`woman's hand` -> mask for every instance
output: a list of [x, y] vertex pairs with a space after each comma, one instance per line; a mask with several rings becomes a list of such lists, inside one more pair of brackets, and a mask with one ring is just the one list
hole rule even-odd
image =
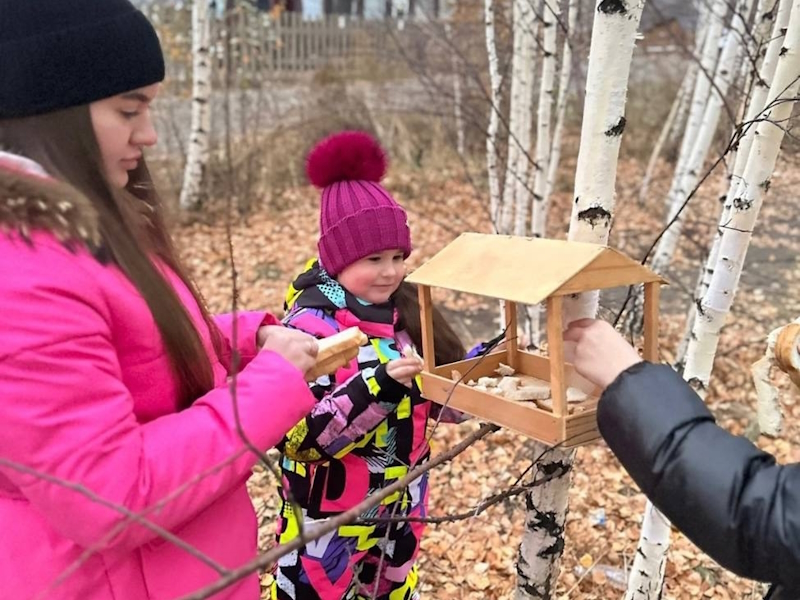
[[564, 340], [569, 343], [565, 344], [565, 359], [574, 365], [577, 373], [604, 390], [616, 379], [618, 375], [630, 367], [642, 361], [637, 351], [607, 322], [593, 319], [581, 319], [571, 323], [564, 333]]
[[257, 333], [257, 341], [261, 349], [276, 352], [303, 373], [309, 371], [315, 364], [318, 351], [318, 344], [316, 339], [312, 336], [300, 331], [286, 327], [274, 325], [260, 327]]
[[393, 360], [386, 364], [386, 372], [391, 378], [407, 387], [411, 388], [414, 379], [421, 371], [423, 367], [423, 363], [416, 357], [406, 357]]

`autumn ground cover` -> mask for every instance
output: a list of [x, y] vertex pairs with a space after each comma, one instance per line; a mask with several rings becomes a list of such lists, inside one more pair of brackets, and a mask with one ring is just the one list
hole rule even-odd
[[[797, 393], [780, 377], [788, 425], [780, 439], [758, 438], [755, 429], [755, 394], [748, 368], [762, 355], [768, 331], [800, 316], [800, 239], [795, 233], [800, 206], [798, 162], [792, 158], [783, 158], [764, 205], [733, 312], [721, 338], [708, 401], [722, 424], [734, 433], [749, 436], [784, 462], [799, 461]], [[579, 449], [574, 468], [564, 553], [557, 597], [583, 599], [622, 597], [619, 585], [636, 549], [644, 498], [602, 443]], [[515, 560], [524, 519], [524, 496], [508, 499], [469, 519], [428, 527], [420, 562], [423, 597], [439, 599], [511, 599], [515, 581]], [[235, 217], [231, 227], [238, 281], [240, 308], [266, 307], [280, 314], [284, 290], [294, 274], [314, 252], [318, 219], [318, 194], [312, 187], [291, 187], [263, 200], [247, 218]], [[434, 171], [398, 167], [384, 182], [409, 212], [415, 247], [409, 266], [416, 267], [462, 231], [490, 231], [485, 191], [474, 189], [458, 163]], [[431, 473], [431, 513], [437, 517], [467, 511], [487, 497], [508, 488], [530, 464], [533, 457], [522, 436], [502, 430], [477, 443], [450, 463]], [[664, 294], [661, 338], [663, 359], [671, 360], [681, 337], [702, 247], [713, 231], [722, 176], [715, 173], [689, 205], [684, 237], [669, 276], [671, 284]], [[620, 162], [617, 211], [610, 244], [640, 259], [661, 229], [671, 167], [662, 164], [648, 201], [638, 204], [638, 184], [642, 175], [641, 161], [630, 157]], [[669, 555], [664, 598], [758, 598], [758, 586], [725, 572], [676, 531]], [[231, 306], [231, 275], [224, 218], [180, 227], [176, 238], [210, 306], [220, 312]], [[468, 344], [497, 332], [495, 303], [454, 294], [438, 296]], [[260, 468], [249, 484], [261, 523], [262, 546], [271, 546], [278, 498], [272, 476]], [[564, 183], [555, 192], [550, 220], [550, 236], [564, 238], [571, 204], [571, 184]], [[476, 422], [457, 426], [439, 426], [433, 437], [434, 454], [446, 450], [476, 428]], [[603, 317], [614, 317], [624, 293], [601, 298]], [[519, 277], [536, 277], [536, 260], [532, 257], [530, 270]], [[566, 182], [575, 165], [567, 160], [563, 166]]]

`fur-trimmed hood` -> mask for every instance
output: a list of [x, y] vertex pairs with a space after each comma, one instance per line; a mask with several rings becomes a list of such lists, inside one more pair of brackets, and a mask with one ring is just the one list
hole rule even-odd
[[25, 239], [29, 239], [30, 233], [36, 230], [48, 231], [62, 242], [83, 242], [91, 248], [97, 248], [100, 244], [98, 217], [95, 209], [83, 194], [70, 185], [52, 178], [36, 163], [26, 158], [0, 150], [0, 229], [17, 233]]

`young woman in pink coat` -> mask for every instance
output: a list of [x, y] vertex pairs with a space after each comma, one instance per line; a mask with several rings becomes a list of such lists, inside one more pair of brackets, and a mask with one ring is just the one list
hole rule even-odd
[[[238, 338], [234, 346], [232, 316], [210, 317], [177, 258], [163, 224], [161, 207], [141, 154], [157, 141], [149, 110], [164, 75], [163, 57], [152, 25], [126, 0], [0, 0], [0, 237], [0, 597], [9, 599], [158, 600], [177, 598], [214, 581], [219, 575], [210, 565], [125, 515], [136, 512], [225, 568], [236, 568], [256, 555], [257, 521], [244, 484], [256, 460], [237, 431], [237, 417], [226, 377], [236, 368], [238, 422], [251, 443], [264, 451], [278, 442], [315, 404], [302, 374], [314, 363], [316, 341], [302, 333], [286, 330], [268, 313], [242, 313], [237, 316]], [[220, 599], [258, 600], [259, 584], [255, 574], [216, 596]]]

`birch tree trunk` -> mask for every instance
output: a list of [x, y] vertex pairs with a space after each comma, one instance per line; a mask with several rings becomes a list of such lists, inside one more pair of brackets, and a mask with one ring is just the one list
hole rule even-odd
[[645, 508], [639, 543], [631, 569], [624, 600], [656, 600], [660, 598], [662, 589], [666, 564], [666, 556], [670, 541], [670, 524], [666, 517], [661, 513], [648, 501]]
[[[560, 5], [558, 0], [545, 0], [542, 10], [543, 43], [542, 48], [542, 74], [538, 101], [536, 149], [533, 168], [529, 180], [529, 185], [533, 190], [531, 228], [533, 237], [546, 237], [546, 222], [549, 200], [547, 187], [551, 154], [551, 123], [554, 98], [553, 89], [555, 82], [558, 24], [560, 20]], [[538, 348], [541, 343], [541, 305], [526, 306], [526, 333], [530, 344]], [[565, 42], [565, 50], [569, 46]]]
[[687, 99], [698, 74], [699, 68], [696, 62], [692, 62], [686, 72], [680, 87], [678, 91], [649, 158], [639, 193], [639, 203], [644, 206], [653, 174], [663, 147], [673, 131], [677, 129], [676, 124], [680, 114], [688, 104]]
[[[756, 133], [756, 120], [765, 108], [770, 83], [775, 75], [778, 59], [786, 32], [790, 15], [791, 5], [790, 0], [785, 0], [779, 3], [778, 10], [760, 72], [756, 73], [753, 92], [743, 122], [743, 134], [739, 141], [728, 190], [725, 196], [725, 203], [720, 221], [723, 225], [727, 222], [733, 199], [739, 185]], [[718, 253], [722, 230], [718, 227], [707, 266], [711, 268], [704, 270], [704, 277], [698, 289], [698, 301], [704, 294], [708, 287]]]
[[529, 89], [532, 85], [531, 79], [532, 69], [529, 69], [530, 60], [528, 53], [535, 42], [533, 11], [531, 4], [528, 0], [513, 0], [513, 46], [510, 101], [508, 129], [508, 142], [506, 171], [503, 189], [499, 231], [504, 234], [511, 233], [515, 227], [514, 212], [517, 202], [521, 200], [520, 185], [525, 186], [526, 180], [528, 151], [530, 144], [530, 116], [532, 95]]
[[696, 87], [700, 69], [699, 59], [696, 55], [698, 51], [703, 51], [710, 16], [710, 4], [701, 3], [694, 45], [690, 62], [668, 116], [650, 156], [641, 185], [639, 196], [639, 204], [644, 205], [652, 177], [658, 158], [665, 143], [670, 144], [674, 143], [683, 129], [685, 116], [690, 105], [690, 99]]
[[[714, 80], [714, 87], [704, 112], [702, 124], [688, 159], [687, 168], [677, 189], [689, 191], [697, 184], [700, 171], [710, 148], [720, 115], [725, 95], [732, 79], [736, 60], [747, 25], [745, 21], [752, 10], [752, 0], [741, 0], [737, 5]], [[657, 600], [661, 596], [668, 549], [670, 544], [670, 523], [648, 500], [644, 515], [640, 538], [632, 567], [625, 598], [627, 600]], [[657, 248], [653, 268], [657, 272], [663, 272], [672, 255], [661, 246], [669, 236], [669, 249], [673, 253], [679, 236], [681, 220], [679, 218], [667, 231]]]
[[[644, 4], [644, 0], [598, 0], [591, 43], [580, 144], [576, 172], [574, 197], [568, 240], [607, 244], [614, 207], [616, 172], [621, 137], [626, 125], [624, 113], [631, 62], [636, 33]], [[594, 316], [597, 304], [581, 301], [582, 309], [572, 308], [570, 317]]]
[[[745, 120], [746, 112], [750, 104], [750, 95], [766, 50], [765, 40], [774, 23], [775, 11], [777, 0], [758, 0], [752, 30], [745, 37], [746, 43], [738, 61], [739, 76], [735, 79], [739, 84], [741, 99], [729, 140], [733, 139], [738, 129]], [[729, 189], [734, 176], [734, 166], [738, 158], [738, 145], [732, 148], [725, 163], [726, 177], [720, 184], [720, 204], [724, 207]]]
[[750, 102], [749, 94], [758, 75], [758, 70], [764, 58], [768, 44], [768, 36], [774, 25], [778, 0], [758, 0], [754, 18], [752, 30], [746, 38], [745, 52], [739, 66], [740, 72], [736, 80], [743, 83], [741, 87], [743, 100], [740, 105], [740, 111], [737, 115], [738, 119], [736, 125], [743, 122], [746, 110]]
[[791, 323], [773, 330], [767, 338], [767, 346], [764, 357], [752, 365], [751, 371], [757, 393], [758, 423], [761, 434], [776, 437], [780, 434], [782, 427], [782, 412], [778, 390], [771, 380], [772, 366], [788, 374], [795, 386], [800, 386], [800, 317]]
[[[569, 240], [607, 244], [614, 209], [616, 172], [621, 138], [625, 125], [624, 113], [632, 55], [638, 26], [644, 4], [643, 0], [597, 0], [586, 85], [586, 94], [575, 185], [575, 197], [569, 233]], [[556, 473], [556, 477], [544, 485], [536, 487], [527, 497], [526, 526], [519, 552], [515, 599], [548, 599], [553, 597], [564, 541], [564, 527], [568, 505], [568, 493], [574, 452], [557, 448], [548, 452], [538, 465], [539, 473]], [[597, 308], [597, 294], [588, 294], [565, 303], [565, 324], [578, 318], [595, 316]], [[536, 444], [536, 456], [545, 450], [543, 445]]]
[[198, 208], [204, 199], [204, 195], [209, 155], [209, 139], [211, 123], [211, 109], [210, 105], [211, 87], [211, 61], [209, 56], [211, 32], [210, 8], [208, 0], [197, 0], [193, 3], [192, 16], [193, 89], [192, 95], [191, 129], [183, 182], [179, 200], [179, 207], [185, 211]]
[[[661, 593], [666, 563], [666, 556], [670, 541], [670, 524], [653, 505], [648, 501], [645, 512], [640, 540], [632, 567], [625, 600], [654, 600], [661, 597]], [[724, 55], [720, 62], [720, 69], [726, 68]], [[701, 281], [707, 269], [702, 270], [700, 276]], [[685, 378], [692, 375], [684, 373]], [[683, 360], [681, 356], [679, 363]], [[758, 98], [753, 99], [758, 102]]]
[[[498, 168], [498, 154], [497, 137], [501, 112], [501, 94], [502, 78], [499, 71], [499, 62], [496, 43], [495, 26], [495, 9], [494, 0], [484, 0], [485, 34], [490, 80], [490, 109], [489, 122], [487, 128], [486, 155], [490, 197], [490, 217], [495, 233], [506, 233], [502, 222], [503, 216], [503, 206], [501, 200], [501, 189]], [[499, 305], [499, 324], [502, 328], [506, 322], [505, 303], [501, 301]]]
[[487, 130], [486, 155], [490, 197], [490, 214], [494, 230], [499, 231], [500, 187], [497, 162], [497, 137], [501, 105], [500, 89], [502, 81], [499, 71], [499, 65], [495, 37], [494, 0], [484, 0], [485, 34], [490, 80], [490, 112]]
[[458, 67], [459, 67], [456, 54], [454, 52], [453, 56], [454, 82], [453, 80], [454, 93], [454, 115], [456, 128], [457, 142], [457, 151], [460, 157], [465, 158], [465, 135], [464, 122], [462, 112], [462, 100], [461, 77]]
[[[533, 78], [536, 54], [538, 21], [531, 0], [514, 0], [515, 15], [514, 28], [515, 42], [518, 32], [521, 37], [519, 56], [515, 53], [512, 59], [512, 92], [509, 127], [509, 160], [507, 174], [513, 171], [513, 180], [506, 180], [506, 190], [511, 186], [515, 216], [513, 230], [516, 235], [526, 235], [528, 210], [531, 200], [531, 193], [527, 182], [530, 159], [533, 98]], [[513, 144], [516, 148], [516, 164], [512, 164], [510, 150]]]
[[531, 223], [532, 237], [545, 237], [548, 202], [547, 186], [551, 153], [551, 130], [552, 110], [554, 98], [553, 89], [555, 82], [558, 25], [560, 18], [560, 6], [558, 0], [545, 0], [542, 12], [543, 46], [542, 73], [538, 103], [536, 148], [533, 171], [530, 178], [533, 189], [533, 197]]
[[700, 4], [699, 8], [698, 25], [689, 70], [693, 72], [684, 100], [678, 110], [678, 113], [669, 133], [667, 139], [667, 144], [671, 145], [677, 142], [681, 134], [685, 129], [688, 122], [687, 118], [700, 67], [698, 52], [702, 52], [708, 31], [708, 25], [712, 15], [711, 10], [712, 5], [710, 0], [703, 0]]
[[728, 220], [724, 225], [718, 252], [717, 265], [711, 278], [709, 287], [698, 309], [688, 350], [684, 378], [692, 384], [701, 395], [705, 395], [721, 330], [734, 299], [753, 229], [773, 173], [784, 135], [783, 123], [790, 117], [800, 85], [800, 0], [793, 0], [785, 37], [777, 59], [775, 74], [772, 80], [760, 121], [757, 125], [739, 186], [732, 200]]
[[559, 83], [558, 97], [556, 105], [556, 117], [548, 168], [547, 185], [545, 196], [548, 200], [554, 189], [561, 155], [563, 129], [572, 77], [572, 64], [573, 60], [572, 45], [575, 41], [571, 38], [575, 34], [579, 4], [579, 0], [569, 0], [568, 6], [567, 29], [564, 36]]
[[678, 182], [675, 188], [674, 204], [671, 211], [670, 224], [656, 247], [654, 258], [651, 267], [656, 273], [663, 274], [672, 260], [682, 231], [683, 219], [679, 212], [686, 197], [692, 190], [700, 179], [702, 169], [709, 152], [719, 121], [726, 94], [732, 82], [737, 58], [741, 51], [747, 25], [745, 20], [752, 11], [753, 0], [738, 0], [732, 20], [731, 28], [728, 32], [717, 70], [713, 80], [714, 84], [704, 111], [701, 116], [701, 124], [695, 136], [683, 171], [677, 175]]
[[672, 184], [666, 199], [668, 210], [667, 223], [671, 220], [685, 195], [684, 191], [679, 187], [682, 182], [689, 155], [702, 123], [702, 119], [708, 99], [711, 86], [711, 80], [714, 75], [719, 54], [719, 40], [722, 30], [723, 23], [727, 10], [726, 0], [713, 0], [704, 29], [704, 40], [700, 54], [699, 73], [696, 80], [689, 109], [689, 115], [682, 140]]
[[512, 30], [513, 34], [510, 100], [510, 106], [508, 126], [508, 145], [506, 155], [506, 168], [503, 180], [502, 198], [499, 208], [499, 224], [497, 229], [500, 234], [509, 234], [512, 227], [516, 170], [518, 161], [519, 147], [512, 137], [513, 127], [519, 120], [518, 111], [514, 107], [519, 107], [519, 80], [515, 75], [520, 68], [522, 39], [520, 9], [521, 0], [512, 0]]
[[[751, 89], [756, 78], [766, 46], [762, 44], [774, 21], [774, 10], [777, 4], [777, 0], [758, 0], [751, 30], [745, 34], [743, 48], [737, 60], [738, 75], [734, 81], [738, 82], [739, 91], [741, 99], [731, 131], [729, 139], [733, 139], [738, 129], [745, 120], [745, 116], [750, 102]], [[728, 192], [734, 176], [734, 166], [738, 157], [738, 145], [734, 145], [730, 150], [724, 164], [726, 171], [726, 176], [720, 183], [719, 201], [724, 210]], [[772, 6], [767, 9], [768, 2]]]
[[784, 0], [778, 4], [778, 8], [764, 58], [755, 77], [754, 87], [742, 126], [742, 134], [738, 142], [738, 149], [722, 211], [708, 257], [700, 271], [695, 289], [694, 301], [691, 306], [683, 338], [677, 354], [677, 366], [682, 372], [696, 314], [696, 308], [702, 301], [709, 286], [716, 267], [723, 229], [729, 220], [731, 208], [756, 134], [756, 120], [764, 109], [769, 89], [769, 84], [774, 77], [778, 59], [783, 43], [789, 19], [791, 6], [790, 0]]
[[[453, 75], [454, 116], [456, 133], [456, 145], [457, 151], [460, 157], [464, 158], [465, 154], [465, 136], [464, 123], [462, 111], [462, 90], [459, 57], [457, 52], [451, 52], [451, 64]], [[450, 23], [447, 21], [444, 25], [445, 35], [452, 41], [452, 28]]]

